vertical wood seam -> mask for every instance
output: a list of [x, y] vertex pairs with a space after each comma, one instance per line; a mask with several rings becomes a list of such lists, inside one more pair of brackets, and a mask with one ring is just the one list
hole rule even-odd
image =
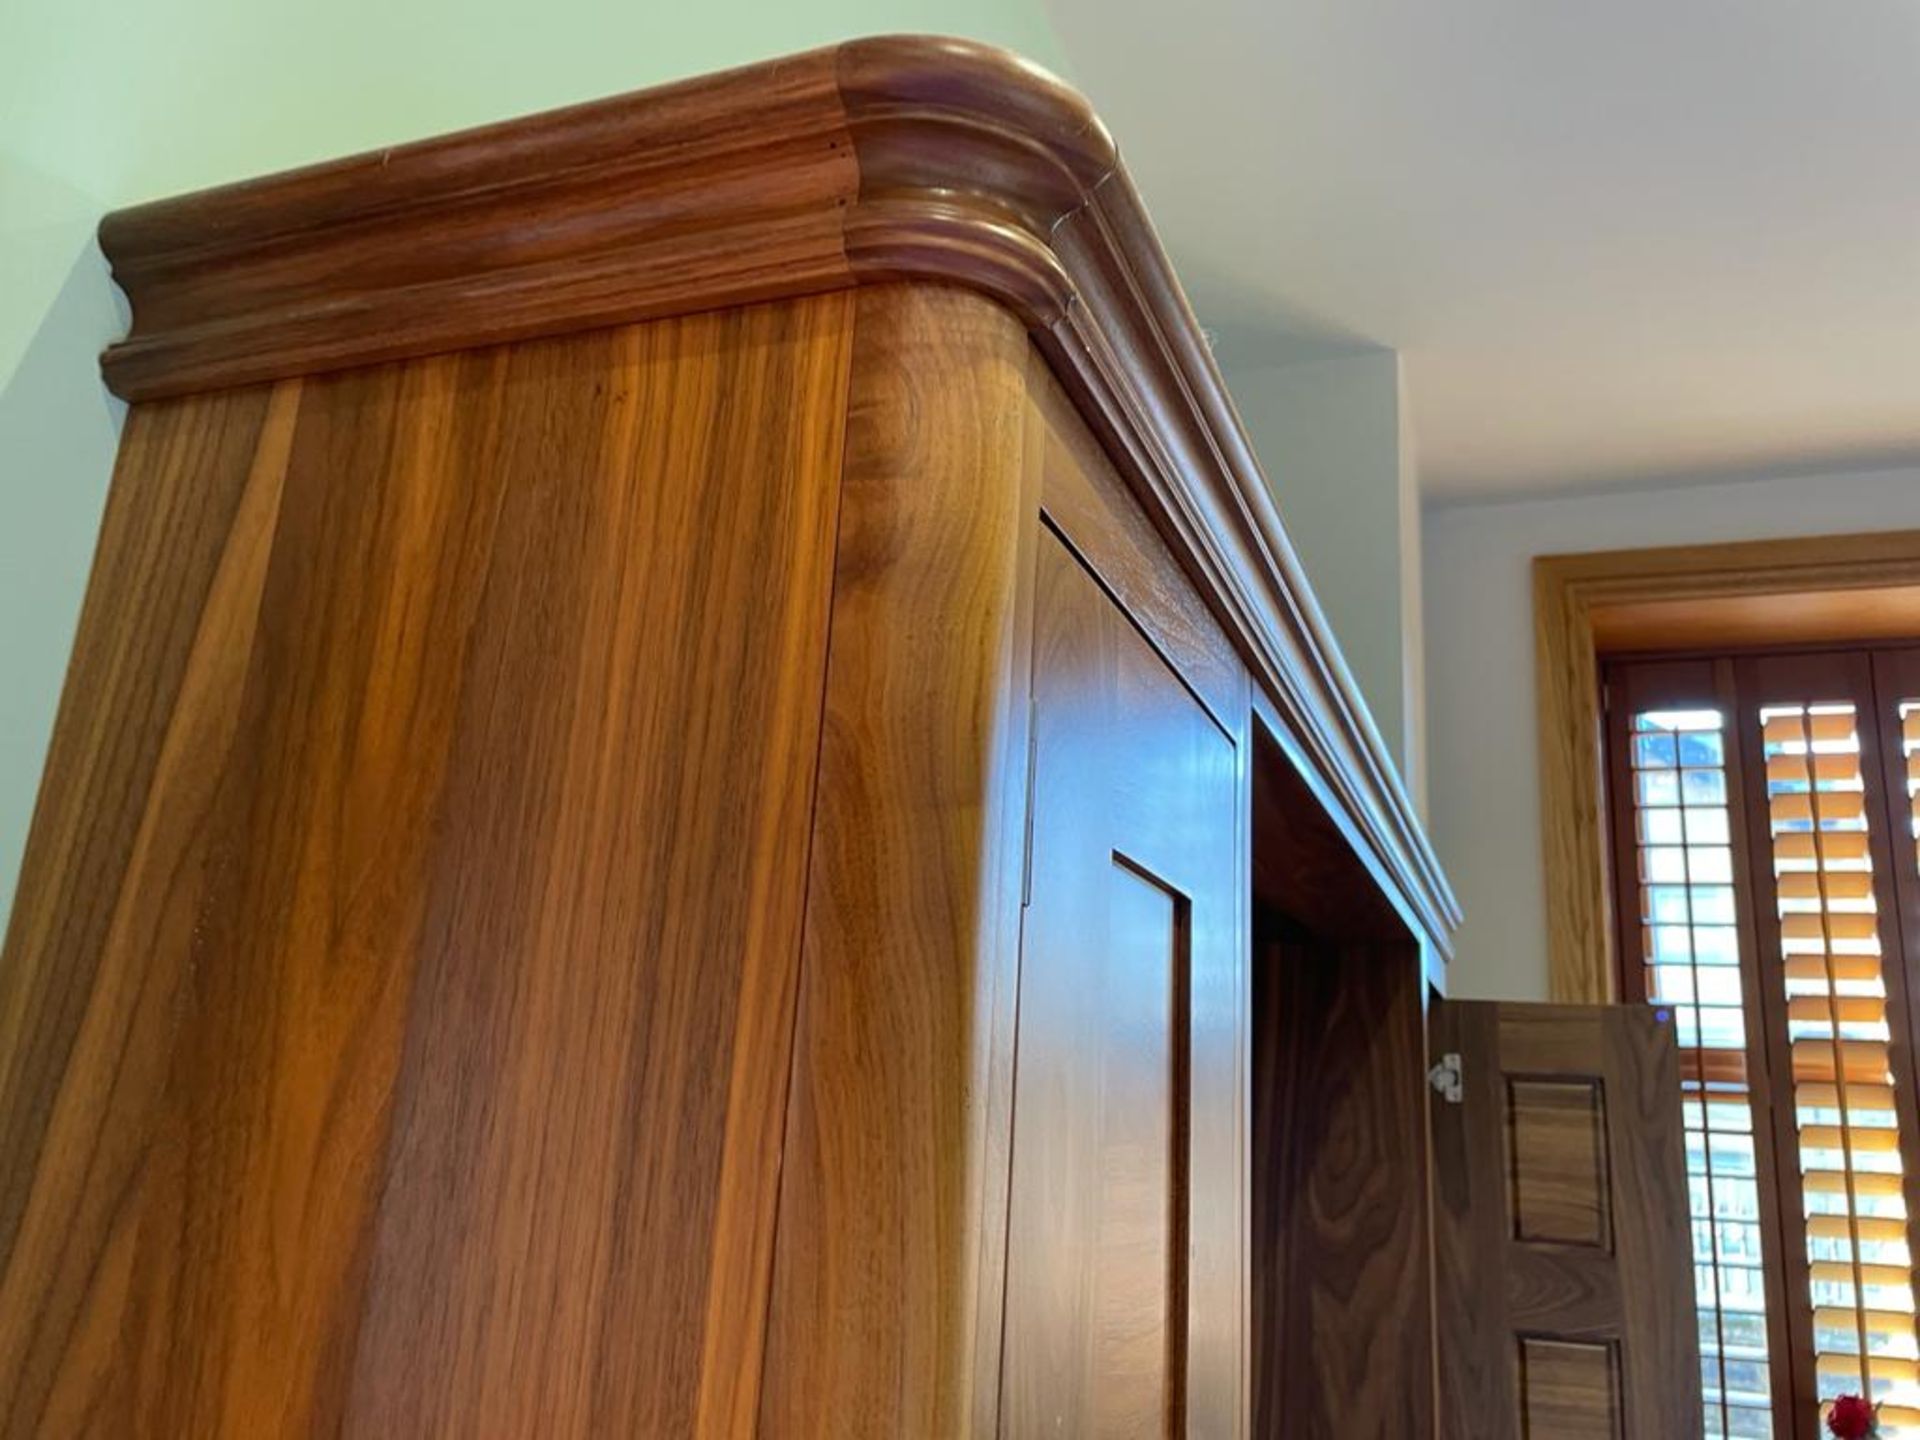
[[[1027, 663], [1014, 678], [1021, 688], [1020, 707], [1027, 733], [1020, 748], [1025, 771], [1020, 788], [1023, 809], [1020, 899], [1011, 966], [1005, 978], [1013, 990], [1009, 1011], [1006, 1155], [1008, 1159], [996, 1194], [989, 1189], [988, 1196], [1010, 1215], [1013, 1192], [1013, 1155], [1018, 1133], [1018, 1109], [1013, 1100], [1019, 1094], [1021, 993], [1031, 888], [1036, 761], [1036, 644], [1037, 606], [1029, 601], [1023, 620]], [[976, 1395], [990, 1396], [990, 1414], [976, 1417], [977, 1440], [999, 1436], [1004, 1413], [1008, 1292], [1006, 1283], [1007, 1247], [1004, 1236], [997, 1258], [1001, 1277], [991, 1384], [976, 1384]], [[1045, 425], [1031, 402], [1023, 415], [1022, 477], [1038, 503], [1044, 459]], [[1030, 597], [1037, 586], [1038, 544], [1026, 546], [1020, 563], [1025, 572], [1017, 582]], [[1037, 502], [1025, 523], [1036, 539], [1043, 518]], [[1029, 348], [1028, 372], [1043, 361]]]
[[[815, 898], [811, 880], [820, 802], [820, 779], [828, 736], [829, 681], [834, 647], [832, 619], [841, 584], [840, 567], [844, 493], [849, 460], [850, 411], [854, 366], [861, 339], [861, 309], [856, 300], [848, 304], [847, 334], [838, 399], [841, 429], [840, 462], [834, 478], [832, 539], [828, 558], [827, 600], [824, 612], [826, 631], [818, 674], [816, 731], [804, 853], [799, 872], [803, 891], [794, 943], [794, 1002], [787, 1023], [787, 1078], [782, 1090], [781, 1143], [775, 1169], [767, 1263], [768, 1282], [758, 1318], [760, 1371], [753, 1384], [752, 1433], [759, 1432], [766, 1395], [766, 1353], [775, 1297], [772, 1279], [779, 1262], [785, 1194], [801, 1056], [799, 1035], [806, 1002], [808, 973], [806, 936]], [[706, 1377], [703, 1369], [699, 1434], [706, 1434]]]

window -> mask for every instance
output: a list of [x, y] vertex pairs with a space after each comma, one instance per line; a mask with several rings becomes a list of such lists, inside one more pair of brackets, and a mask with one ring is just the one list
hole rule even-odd
[[1881, 1401], [1884, 1434], [1920, 1437], [1920, 1333], [1916, 1329], [1912, 1228], [1920, 1162], [1911, 977], [1920, 964], [1920, 649], [1884, 649], [1606, 662], [1610, 819], [1623, 994], [1672, 1008], [1680, 1047], [1707, 1436], [1748, 1439], [1812, 1434], [1827, 1401], [1850, 1391]]

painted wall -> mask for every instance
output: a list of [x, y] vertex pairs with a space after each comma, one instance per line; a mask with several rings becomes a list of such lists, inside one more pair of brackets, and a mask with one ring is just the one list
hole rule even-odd
[[117, 206], [634, 88], [872, 32], [949, 32], [1001, 43], [1058, 69], [1058, 49], [1037, 0], [703, 0], [680, 4], [603, 4], [588, 0], [332, 0], [320, 5], [276, 0], [7, 0], [0, 36], [0, 677], [0, 917], [8, 911], [122, 418], [97, 378], [96, 353], [125, 327], [120, 302], [91, 238], [101, 214]]
[[1275, 494], [1284, 522], [1373, 718], [1416, 798], [1420, 796], [1422, 732], [1420, 615], [1420, 537], [1411, 438], [1403, 425], [1402, 376], [1397, 354], [1377, 348], [1254, 368], [1222, 365], [1232, 393]]
[[1425, 615], [1431, 820], [1436, 846], [1467, 912], [1451, 977], [1452, 993], [1466, 997], [1536, 1000], [1548, 995], [1538, 783], [1530, 563], [1535, 555], [1636, 547], [1920, 527], [1920, 469], [1724, 483], [1566, 499], [1459, 505], [1429, 509], [1424, 519]]

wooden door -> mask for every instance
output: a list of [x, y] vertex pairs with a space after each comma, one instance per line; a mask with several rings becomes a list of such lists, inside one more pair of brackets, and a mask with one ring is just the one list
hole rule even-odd
[[1004, 1436], [1128, 1440], [1175, 1436], [1233, 1438], [1241, 1429], [1243, 988], [1235, 745], [1069, 551], [1050, 533], [1042, 539], [1036, 595], [1032, 841], [1022, 948], [1001, 1429]]
[[1460, 1057], [1460, 1099], [1431, 1096], [1442, 1440], [1681, 1440], [1701, 1434], [1701, 1400], [1677, 1053], [1670, 1023], [1651, 1007], [1440, 1002], [1431, 1017], [1430, 1042], [1434, 1057]]

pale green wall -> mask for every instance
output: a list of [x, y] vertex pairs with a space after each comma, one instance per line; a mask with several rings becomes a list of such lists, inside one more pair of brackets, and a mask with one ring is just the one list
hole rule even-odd
[[909, 31], [960, 34], [1001, 43], [1058, 69], [1059, 54], [1037, 0], [552, 0], [517, 5], [503, 0], [118, 0], [0, 0], [0, 916], [9, 906], [119, 431], [120, 408], [101, 387], [94, 358], [125, 320], [91, 236], [102, 213], [117, 206], [716, 69], [860, 34]]
[[1227, 380], [1274, 492], [1284, 523], [1376, 725], [1418, 802], [1424, 787], [1419, 513], [1398, 354], [1372, 348], [1262, 367], [1226, 367]]

